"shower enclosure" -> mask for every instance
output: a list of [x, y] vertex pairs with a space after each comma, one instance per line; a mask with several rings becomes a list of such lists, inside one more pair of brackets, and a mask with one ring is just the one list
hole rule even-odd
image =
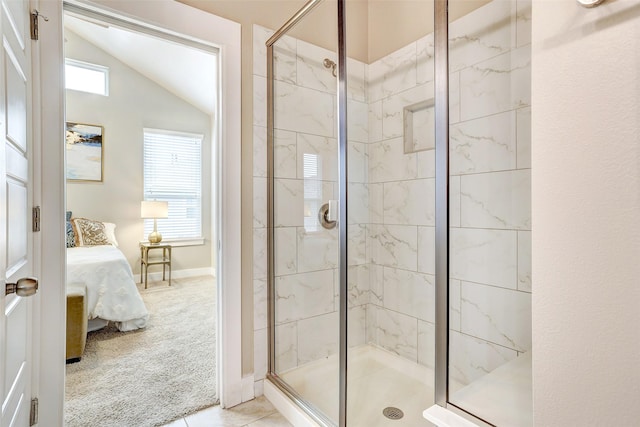
[[[433, 425], [433, 411], [422, 412], [436, 404], [482, 425], [532, 426], [531, 349], [530, 44], [530, 0], [502, 0], [467, 2], [369, 2], [369, 34], [359, 34], [347, 24], [357, 13], [341, 0], [311, 0], [277, 32], [261, 29], [253, 33], [269, 35], [265, 59], [267, 66], [266, 217], [269, 351], [268, 380], [321, 426]], [[396, 10], [382, 10], [392, 3]]]

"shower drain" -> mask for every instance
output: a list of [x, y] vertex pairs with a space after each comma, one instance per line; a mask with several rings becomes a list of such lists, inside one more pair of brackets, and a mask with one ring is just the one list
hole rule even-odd
[[384, 416], [389, 419], [396, 420], [401, 419], [404, 415], [403, 411], [398, 408], [394, 407], [387, 407], [382, 411]]

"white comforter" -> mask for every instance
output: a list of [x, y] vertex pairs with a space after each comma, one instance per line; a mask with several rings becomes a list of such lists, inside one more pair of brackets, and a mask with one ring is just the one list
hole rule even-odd
[[67, 284], [82, 283], [86, 285], [87, 291], [88, 315], [89, 319], [99, 318], [115, 322], [117, 328], [121, 331], [128, 331], [144, 327], [147, 322], [149, 315], [136, 285], [131, 268], [124, 255], [117, 247], [109, 246], [88, 246], [71, 248], [67, 248]]

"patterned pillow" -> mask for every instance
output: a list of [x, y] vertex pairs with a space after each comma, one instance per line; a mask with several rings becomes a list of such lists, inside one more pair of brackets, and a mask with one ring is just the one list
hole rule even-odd
[[75, 218], [71, 220], [75, 234], [75, 242], [76, 246], [84, 246], [107, 245], [111, 244], [105, 232], [105, 227], [103, 223], [99, 221], [96, 221], [84, 218]]
[[73, 227], [70, 220], [72, 215], [72, 211], [67, 211], [66, 214], [66, 247], [68, 248], [75, 247], [75, 235]]

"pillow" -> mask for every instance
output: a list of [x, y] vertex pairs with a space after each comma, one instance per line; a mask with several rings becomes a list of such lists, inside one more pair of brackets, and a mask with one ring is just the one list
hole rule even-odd
[[110, 244], [109, 240], [105, 231], [105, 227], [102, 222], [83, 218], [75, 218], [71, 220], [75, 234], [75, 246], [85, 246], [108, 245]]
[[104, 222], [103, 223], [103, 224], [105, 228], [105, 233], [109, 243], [116, 247], [118, 247], [118, 243], [116, 239], [115, 232], [116, 225], [114, 223]]
[[75, 235], [73, 227], [70, 220], [72, 215], [72, 211], [67, 211], [66, 214], [66, 247], [68, 248], [75, 247]]

